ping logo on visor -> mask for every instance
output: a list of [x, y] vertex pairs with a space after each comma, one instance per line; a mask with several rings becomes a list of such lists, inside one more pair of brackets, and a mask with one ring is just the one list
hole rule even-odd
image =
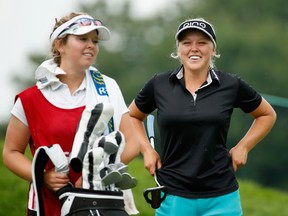
[[178, 39], [180, 33], [187, 29], [197, 29], [203, 32], [207, 35], [209, 36], [213, 43], [216, 48], [216, 35], [214, 30], [212, 26], [212, 25], [205, 21], [197, 19], [190, 19], [192, 20], [187, 20], [179, 25], [176, 35], [175, 34], [175, 39]]

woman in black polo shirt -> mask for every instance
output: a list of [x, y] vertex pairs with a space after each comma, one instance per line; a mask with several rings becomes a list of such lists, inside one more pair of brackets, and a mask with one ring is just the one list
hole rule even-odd
[[[145, 85], [130, 105], [130, 113], [137, 131], [141, 144], [141, 151], [144, 157], [145, 168], [153, 175], [157, 172], [157, 181], [168, 189], [168, 195], [165, 200], [156, 211], [156, 216], [195, 215], [208, 215], [233, 216], [242, 215], [242, 211], [237, 181], [234, 174], [238, 168], [246, 164], [248, 153], [260, 140], [264, 138], [273, 126], [276, 119], [276, 113], [265, 99], [245, 82], [237, 76], [219, 71], [214, 68], [214, 57], [219, 57], [216, 52], [216, 34], [211, 24], [201, 18], [187, 20], [180, 24], [175, 35], [177, 52], [171, 56], [180, 59], [181, 64], [179, 68], [163, 73], [154, 75]], [[239, 108], [253, 117], [254, 121], [250, 128], [237, 145], [228, 151], [226, 141], [232, 112], [234, 108]], [[161, 158], [148, 141], [143, 124], [148, 114], [157, 109], [157, 120], [161, 141], [160, 145], [161, 151]]]

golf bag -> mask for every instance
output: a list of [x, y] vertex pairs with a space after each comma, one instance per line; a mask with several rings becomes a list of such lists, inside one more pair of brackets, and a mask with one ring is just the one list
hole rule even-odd
[[69, 161], [58, 143], [50, 146], [43, 146], [38, 148], [35, 153], [32, 164], [33, 172], [33, 185], [35, 190], [38, 203], [37, 216], [45, 216], [45, 211], [43, 191], [43, 181], [44, 171], [49, 160], [53, 163], [56, 172], [60, 172], [65, 174], [69, 173], [70, 165], [75, 172], [82, 172], [82, 188], [74, 188], [71, 183], [56, 192], [61, 203], [61, 216], [87, 216], [91, 215], [104, 216], [130, 216], [125, 210], [124, 198], [122, 190], [131, 189], [137, 185], [137, 180], [128, 173], [128, 166], [119, 161], [120, 156], [124, 148], [125, 143], [125, 139], [123, 135], [120, 131], [114, 131], [105, 136], [103, 133], [109, 120], [113, 114], [113, 108], [108, 104], [99, 103], [93, 108], [86, 108], [83, 113], [76, 133]]
[[[57, 192], [61, 203], [61, 216], [87, 216], [91, 215], [104, 216], [129, 216], [126, 212], [124, 208], [124, 202], [123, 193], [120, 191], [104, 191], [79, 188], [75, 188], [70, 185], [68, 185]], [[60, 167], [54, 159], [49, 157], [53, 151], [54, 158], [60, 161], [60, 158], [65, 159], [61, 155], [61, 150], [55, 157], [55, 149], [59, 149], [59, 145], [57, 144], [50, 147], [43, 146], [38, 149], [35, 154], [33, 161], [33, 182], [35, 189], [39, 207], [37, 214], [39, 216], [45, 216], [45, 212], [43, 199], [42, 188], [44, 170], [50, 158], [54, 164], [56, 169]], [[64, 152], [63, 155], [65, 157]]]

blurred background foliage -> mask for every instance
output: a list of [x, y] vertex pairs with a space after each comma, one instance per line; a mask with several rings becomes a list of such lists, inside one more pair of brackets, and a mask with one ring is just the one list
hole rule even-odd
[[[288, 191], [288, 174], [286, 166], [288, 162], [287, 156], [288, 150], [287, 142], [288, 122], [288, 102], [284, 99], [288, 97], [287, 85], [288, 75], [287, 71], [288, 65], [288, 0], [256, 0], [250, 1], [246, 0], [238, 1], [214, 0], [189, 0], [169, 1], [153, 16], [141, 18], [134, 14], [131, 5], [131, 1], [125, 1], [110, 3], [104, 0], [98, 0], [90, 4], [83, 5], [79, 10], [85, 12], [103, 21], [106, 26], [111, 30], [112, 36], [108, 42], [100, 42], [100, 52], [95, 66], [103, 73], [116, 79], [122, 90], [127, 104], [129, 104], [144, 84], [153, 74], [177, 67], [179, 62], [171, 58], [170, 54], [175, 51], [175, 42], [174, 35], [179, 24], [189, 18], [203, 17], [214, 25], [217, 36], [217, 48], [221, 58], [216, 60], [216, 65], [219, 70], [237, 74], [261, 93], [268, 95], [267, 99], [269, 102], [269, 95], [277, 96], [284, 101], [284, 107], [272, 103], [278, 115], [277, 123], [271, 132], [249, 155], [248, 164], [237, 172], [238, 177], [255, 181], [263, 185]], [[241, 111], [235, 110], [231, 125], [228, 142], [229, 147], [235, 145], [251, 124], [251, 118]], [[39, 53], [31, 53], [28, 59], [35, 67], [31, 72], [31, 79], [25, 79], [21, 77], [15, 77], [15, 83], [21, 84], [19, 91], [34, 83], [34, 70], [42, 61], [46, 59], [47, 53], [41, 52]], [[5, 125], [0, 132], [3, 137], [5, 132]]]

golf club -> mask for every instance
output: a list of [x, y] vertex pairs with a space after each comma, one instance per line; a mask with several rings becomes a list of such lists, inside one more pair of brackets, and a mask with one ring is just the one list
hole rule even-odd
[[[165, 199], [167, 195], [167, 190], [165, 186], [161, 186], [157, 180], [156, 172], [155, 171], [154, 177], [157, 187], [155, 187], [144, 189], [144, 190], [143, 194], [146, 201], [146, 202], [150, 204], [152, 208], [156, 209], [160, 207], [161, 204]], [[155, 148], [154, 141], [155, 138], [154, 133], [154, 116], [150, 114], [150, 115], [147, 116], [147, 131], [149, 140], [153, 148]]]

